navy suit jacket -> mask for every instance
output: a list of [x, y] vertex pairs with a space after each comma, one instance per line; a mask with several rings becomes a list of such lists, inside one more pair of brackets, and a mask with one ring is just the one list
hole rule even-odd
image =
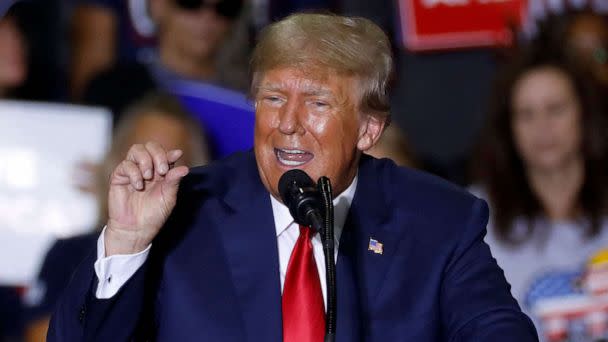
[[[441, 180], [418, 172], [398, 167], [393, 162], [364, 156], [360, 161], [358, 185], [340, 240], [337, 264], [337, 341], [537, 341], [535, 329], [510, 295], [509, 286], [483, 240], [489, 210], [484, 202]], [[93, 266], [96, 256], [94, 252], [81, 264], [53, 316], [48, 336], [49, 341], [256, 341], [278, 342], [282, 340], [281, 296], [277, 240], [269, 194], [260, 181], [253, 152], [235, 155], [223, 161], [200, 168], [194, 168], [181, 184], [177, 204], [170, 218], [154, 241], [148, 260], [112, 299], [100, 300], [94, 297], [97, 282]], [[368, 250], [370, 237], [383, 244], [382, 255]]]

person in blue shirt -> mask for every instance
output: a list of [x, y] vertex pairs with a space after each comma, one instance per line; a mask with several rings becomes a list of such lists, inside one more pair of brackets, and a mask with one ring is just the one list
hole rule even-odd
[[[212, 2], [185, 0], [149, 0], [142, 4], [136, 0], [127, 1], [105, 0], [85, 0], [96, 5], [79, 6], [74, 15], [75, 26], [83, 26], [74, 43], [72, 82], [73, 89], [76, 95], [83, 94], [85, 102], [94, 96], [101, 83], [109, 79], [113, 80], [128, 73], [138, 80], [151, 78], [155, 85], [161, 85], [175, 78], [179, 79], [202, 80], [223, 85], [232, 86], [217, 72], [216, 59], [219, 50], [227, 38], [234, 22], [241, 12], [242, 0], [225, 0]], [[150, 37], [144, 38], [137, 32], [140, 27], [154, 27], [154, 40]], [[130, 12], [137, 9], [143, 12], [138, 14]], [[113, 87], [106, 87], [105, 92], [109, 91]], [[126, 6], [132, 3], [138, 3], [138, 5]], [[110, 36], [111, 31], [116, 37]]]
[[88, 81], [98, 73], [117, 64], [122, 64], [145, 60], [150, 50], [154, 47], [156, 34], [155, 27], [148, 14], [147, 0], [78, 0], [75, 7], [71, 21], [73, 30], [72, 39], [71, 64], [71, 92], [74, 99], [79, 99]]
[[[187, 0], [150, 0], [150, 13], [156, 25], [158, 34], [158, 47], [147, 61], [143, 63], [120, 64], [100, 74], [92, 80], [85, 91], [84, 103], [109, 107], [114, 114], [116, 123], [120, 120], [120, 114], [126, 106], [152, 89], [158, 89], [180, 95], [185, 92], [176, 88], [186, 83], [187, 93], [193, 93], [198, 96], [213, 92], [209, 97], [216, 101], [224, 98], [231, 111], [227, 113], [224, 107], [218, 108], [201, 107], [198, 99], [184, 99], [184, 105], [195, 114], [206, 128], [214, 157], [220, 157], [234, 151], [251, 148], [253, 144], [252, 130], [253, 124], [253, 107], [247, 103], [244, 93], [232, 90], [245, 90], [247, 82], [246, 68], [222, 68], [218, 66], [218, 54], [222, 47], [226, 43], [240, 13], [243, 4], [242, 0], [203, 1]], [[227, 126], [230, 126], [230, 133], [227, 137]]]

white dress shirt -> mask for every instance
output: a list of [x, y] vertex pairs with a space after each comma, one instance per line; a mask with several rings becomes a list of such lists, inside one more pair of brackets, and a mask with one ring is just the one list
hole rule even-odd
[[[97, 242], [97, 259], [94, 266], [97, 277], [99, 281], [95, 296], [100, 299], [112, 298], [120, 289], [144, 263], [148, 256], [151, 245], [139, 253], [127, 255], [113, 255], [105, 258], [105, 247], [104, 243], [105, 227]], [[281, 290], [283, 289], [287, 268], [292, 251], [299, 236], [299, 225], [295, 223], [287, 207], [270, 195], [276, 231], [279, 260]], [[335, 260], [337, 260], [339, 239], [351, 204], [355, 193], [357, 182], [356, 176], [348, 188], [333, 200], [334, 212]], [[327, 299], [325, 271], [325, 262], [321, 240], [319, 234], [315, 234], [312, 240], [313, 250], [325, 303]]]

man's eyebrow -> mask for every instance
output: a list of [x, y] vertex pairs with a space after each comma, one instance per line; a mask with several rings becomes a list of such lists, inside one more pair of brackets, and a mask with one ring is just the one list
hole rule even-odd
[[334, 94], [329, 89], [323, 88], [312, 88], [310, 89], [305, 91], [306, 96], [307, 95], [318, 96], [331, 96]]
[[[314, 86], [305, 86], [302, 90], [305, 95], [312, 96], [332, 96], [333, 92], [327, 88]], [[285, 89], [279, 84], [264, 84], [259, 86], [258, 87], [258, 91], [281, 91]]]
[[281, 86], [276, 84], [265, 84], [263, 85], [257, 86], [258, 90], [265, 91], [277, 91], [281, 90]]

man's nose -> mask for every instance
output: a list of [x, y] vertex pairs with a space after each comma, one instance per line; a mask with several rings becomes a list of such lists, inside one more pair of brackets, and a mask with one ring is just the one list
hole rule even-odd
[[279, 131], [284, 134], [288, 135], [295, 134], [303, 134], [304, 130], [301, 124], [301, 116], [306, 114], [302, 112], [303, 109], [294, 101], [292, 102], [288, 101], [285, 106], [281, 109], [279, 127]]

